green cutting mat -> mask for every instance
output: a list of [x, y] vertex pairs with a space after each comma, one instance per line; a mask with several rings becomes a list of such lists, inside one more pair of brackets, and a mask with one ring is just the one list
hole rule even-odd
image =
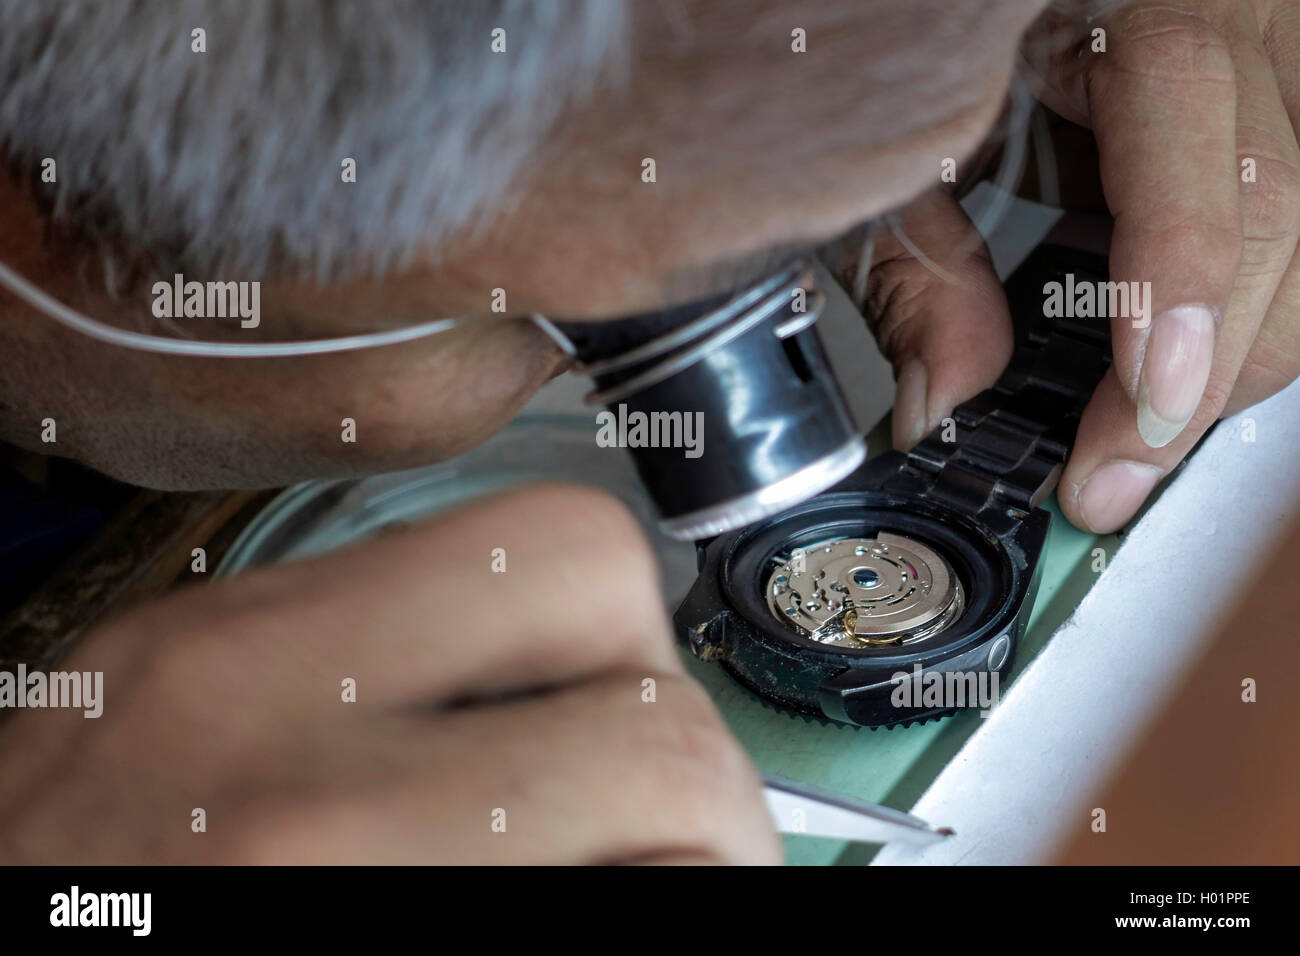
[[[761, 770], [805, 781], [866, 800], [908, 811], [980, 723], [979, 711], [968, 711], [941, 721], [904, 728], [873, 730], [827, 725], [786, 715], [766, 707], [715, 666], [686, 657], [688, 670], [708, 688], [730, 726]], [[1048, 508], [1054, 515], [1044, 555], [1040, 588], [1026, 634], [1017, 652], [1011, 683], [1045, 645], [1049, 638], [1074, 611], [1095, 580], [1093, 548], [1103, 548], [1108, 561], [1114, 554], [1119, 540], [1113, 536], [1098, 537], [1077, 530], [1062, 517], [1053, 499]], [[878, 848], [789, 834], [785, 838], [787, 862], [796, 865], [855, 864], [868, 862]]]

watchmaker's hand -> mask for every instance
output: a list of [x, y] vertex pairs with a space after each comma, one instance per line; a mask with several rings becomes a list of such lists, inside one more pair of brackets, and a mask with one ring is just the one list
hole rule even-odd
[[[1045, 70], [1041, 98], [1064, 117], [1091, 128], [1096, 137], [1106, 201], [1116, 221], [1109, 258], [1112, 280], [1151, 284], [1150, 311], [1110, 318], [1115, 363], [1087, 407], [1059, 489], [1061, 507], [1073, 523], [1098, 533], [1114, 530], [1130, 518], [1155, 486], [1217, 418], [1262, 400], [1300, 375], [1300, 269], [1295, 260], [1300, 227], [1300, 76], [1294, 60], [1300, 39], [1300, 8], [1292, 2], [1193, 0], [1141, 2], [1097, 5], [1097, 18], [1047, 19], [1026, 39], [1026, 52], [1071, 33]], [[906, 448], [960, 402], [995, 381], [1011, 339], [1004, 304], [989, 304], [991, 273], [981, 253], [951, 254], [965, 226], [948, 196], [935, 194], [906, 213], [906, 232], [927, 255], [960, 279], [945, 283], [890, 235], [879, 241], [867, 305], [878, 311], [881, 342], [900, 376], [895, 441]], [[1105, 52], [1094, 51], [1096, 28], [1105, 30]]]
[[[610, 497], [575, 487], [549, 486], [509, 494], [312, 562], [278, 567], [182, 594], [131, 614], [93, 636], [60, 670], [103, 671], [103, 717], [85, 720], [80, 710], [25, 710], [0, 725], [0, 861], [75, 864], [161, 862], [389, 863], [780, 862], [780, 853], [753, 769], [701, 688], [685, 676], [669, 638], [652, 558], [633, 520]], [[347, 680], [355, 681], [355, 702], [344, 701]], [[201, 807], [207, 832], [191, 828]]]

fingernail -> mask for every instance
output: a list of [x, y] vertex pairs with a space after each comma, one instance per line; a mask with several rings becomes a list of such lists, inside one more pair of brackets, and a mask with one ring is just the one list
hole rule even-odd
[[1209, 377], [1214, 351], [1216, 322], [1213, 310], [1203, 305], [1181, 305], [1158, 314], [1152, 321], [1139, 383], [1137, 423], [1140, 435], [1150, 447], [1157, 448], [1168, 444], [1182, 431], [1200, 404]]
[[1077, 498], [1080, 514], [1088, 529], [1096, 533], [1108, 533], [1121, 527], [1138, 509], [1162, 477], [1162, 470], [1152, 465], [1133, 461], [1115, 460], [1100, 465], [1079, 487]]
[[895, 445], [899, 450], [908, 451], [923, 438], [927, 429], [927, 397], [928, 376], [924, 364], [919, 360], [910, 360], [900, 370], [897, 379], [893, 417], [893, 432]]

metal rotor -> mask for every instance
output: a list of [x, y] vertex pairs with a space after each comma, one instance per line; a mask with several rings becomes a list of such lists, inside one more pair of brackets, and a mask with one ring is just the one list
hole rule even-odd
[[931, 548], [907, 536], [881, 532], [874, 538], [844, 538], [781, 555], [766, 584], [767, 603], [774, 617], [815, 641], [845, 647], [885, 646], [916, 643], [937, 634], [959, 618], [965, 603], [960, 580], [946, 560]]

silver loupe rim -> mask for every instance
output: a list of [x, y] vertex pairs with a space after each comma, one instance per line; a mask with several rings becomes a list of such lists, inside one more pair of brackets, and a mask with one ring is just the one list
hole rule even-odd
[[857, 435], [834, 451], [767, 486], [704, 509], [661, 521], [658, 526], [666, 535], [679, 540], [696, 540], [728, 532], [774, 515], [823, 491], [845, 478], [859, 467], [866, 458], [867, 448], [864, 439]]

